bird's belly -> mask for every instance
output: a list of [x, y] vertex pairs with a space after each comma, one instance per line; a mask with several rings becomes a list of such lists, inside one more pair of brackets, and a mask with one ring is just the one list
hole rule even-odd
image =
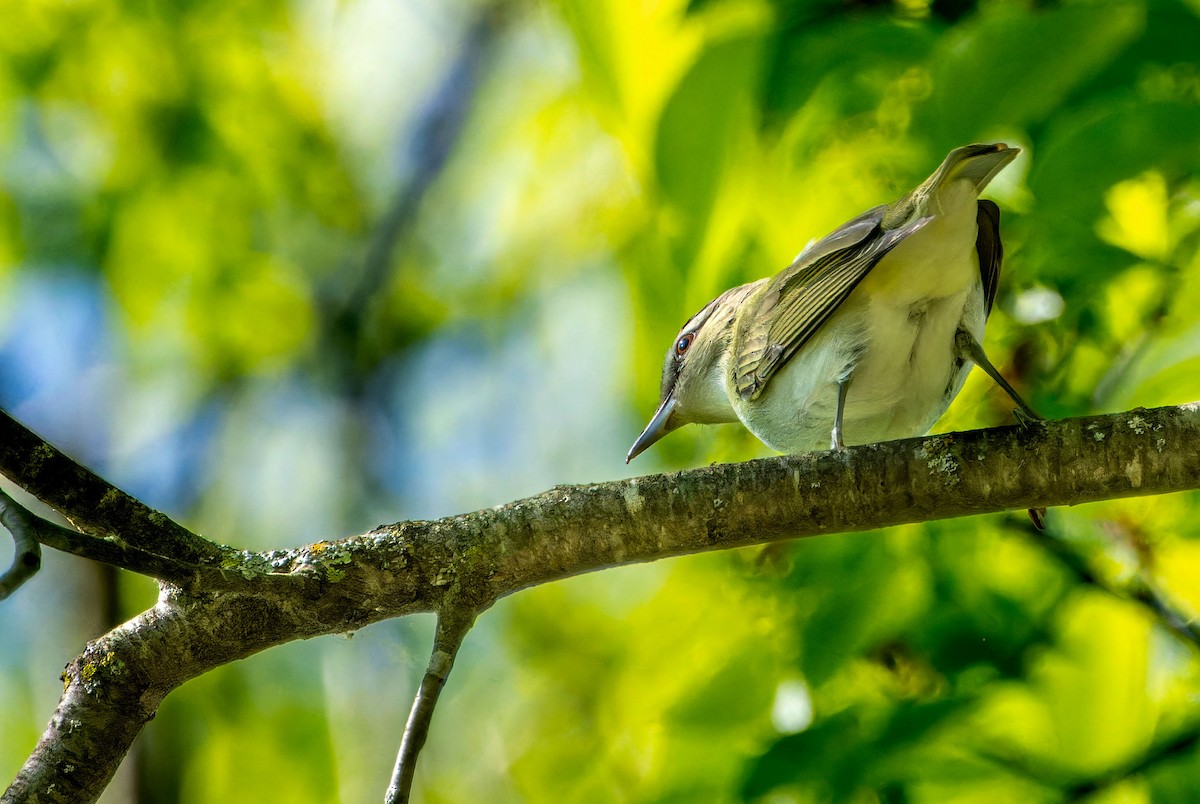
[[850, 445], [917, 436], [927, 433], [962, 387], [971, 364], [956, 357], [954, 335], [960, 323], [982, 342], [985, 319], [981, 287], [977, 285], [945, 297], [900, 304], [884, 304], [866, 294], [855, 293], [777, 375], [755, 404], [735, 400], [735, 409], [744, 424], [767, 445], [782, 452], [797, 453], [829, 449], [840, 379], [850, 378], [843, 418], [844, 442]]
[[946, 298], [926, 300], [911, 306], [900, 308], [875, 305], [871, 319], [871, 344], [854, 367], [847, 397], [844, 424], [845, 442], [854, 444], [918, 436], [926, 433], [943, 413], [961, 388], [971, 365], [958, 357], [954, 344], [955, 332], [961, 323], [982, 341], [984, 324], [983, 315], [969, 315], [968, 290]]

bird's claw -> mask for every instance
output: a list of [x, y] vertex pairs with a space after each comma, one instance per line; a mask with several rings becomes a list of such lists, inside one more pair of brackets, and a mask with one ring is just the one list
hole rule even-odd
[[1021, 427], [1027, 427], [1035, 423], [1045, 422], [1044, 418], [1031, 409], [1017, 407], [1013, 409], [1013, 414], [1016, 421]]
[[1027, 509], [1028, 516], [1037, 530], [1041, 531], [1045, 529], [1045, 518], [1047, 510], [1045, 507], [1040, 507], [1036, 508], [1031, 508]]

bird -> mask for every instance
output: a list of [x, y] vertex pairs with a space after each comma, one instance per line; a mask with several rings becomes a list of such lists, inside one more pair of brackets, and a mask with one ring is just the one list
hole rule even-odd
[[995, 142], [956, 147], [924, 182], [895, 202], [871, 208], [808, 246], [779, 274], [726, 290], [683, 324], [666, 353], [657, 410], [627, 453], [626, 464], [668, 433], [688, 424], [740, 422], [774, 451], [796, 454], [927, 434], [961, 389], [973, 364], [981, 367], [1017, 405], [1015, 413], [1021, 422], [1041, 419], [996, 369], [982, 348], [986, 323], [995, 301], [1003, 256], [998, 205], [978, 197], [991, 180], [1017, 156], [1021, 149]]

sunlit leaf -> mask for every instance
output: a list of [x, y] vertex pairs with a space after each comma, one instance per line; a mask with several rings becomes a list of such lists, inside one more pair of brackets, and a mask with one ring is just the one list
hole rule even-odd
[[[995, 5], [948, 33], [939, 44], [931, 65], [933, 91], [928, 101], [917, 107], [916, 129], [927, 131], [945, 150], [967, 142], [976, 141], [989, 132], [1039, 124], [1062, 104], [1075, 88], [1092, 77], [1139, 32], [1145, 15], [1140, 3], [1126, 2], [1109, 4], [1073, 4], [1026, 13], [1011, 5]], [[1086, 47], [1062, 47], [1064, 31], [1088, 43]]]
[[704, 225], [714, 201], [714, 196], [737, 138], [751, 118], [751, 102], [759, 72], [761, 42], [757, 36], [743, 36], [713, 43], [706, 48], [681, 82], [664, 108], [657, 135], [655, 159], [658, 180], [667, 198], [689, 217], [687, 231], [693, 238]]

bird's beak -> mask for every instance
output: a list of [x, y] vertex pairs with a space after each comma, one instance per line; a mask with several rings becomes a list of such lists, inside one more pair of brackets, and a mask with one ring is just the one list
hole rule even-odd
[[648, 424], [629, 450], [626, 462], [629, 462], [673, 429], [669, 423], [670, 418], [676, 408], [676, 401], [673, 392], [664, 400]]

